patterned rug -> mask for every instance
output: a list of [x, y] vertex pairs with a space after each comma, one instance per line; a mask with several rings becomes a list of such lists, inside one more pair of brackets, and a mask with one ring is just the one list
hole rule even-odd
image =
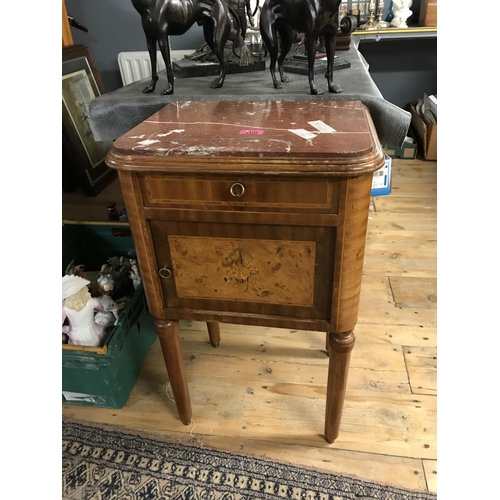
[[436, 500], [437, 496], [429, 493], [414, 492], [286, 464], [196, 446], [164, 441], [63, 420], [62, 438], [63, 500], [240, 500], [249, 499], [346, 500]]

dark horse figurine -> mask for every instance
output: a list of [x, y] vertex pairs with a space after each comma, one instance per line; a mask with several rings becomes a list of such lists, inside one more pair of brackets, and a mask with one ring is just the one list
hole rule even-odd
[[146, 36], [147, 44], [151, 62], [152, 76], [150, 85], [143, 89], [144, 93], [154, 92], [158, 79], [156, 42], [158, 45], [165, 63], [168, 81], [168, 87], [160, 93], [164, 95], [174, 93], [174, 78], [170, 55], [169, 35], [183, 35], [195, 22], [203, 26], [204, 36], [207, 43], [219, 60], [220, 66], [219, 76], [212, 82], [211, 88], [222, 88], [228, 67], [224, 58], [224, 48], [228, 39], [233, 40], [233, 44], [241, 38], [239, 20], [234, 10], [223, 0], [132, 0], [132, 4], [141, 16], [143, 29]]
[[[333, 82], [333, 73], [336, 37], [339, 26], [339, 7], [342, 0], [265, 0], [261, 13], [260, 22], [260, 29], [263, 40], [270, 54], [270, 69], [273, 82], [275, 88], [283, 88], [283, 83], [290, 81], [283, 71], [283, 63], [294, 41], [293, 30], [305, 34], [304, 40], [308, 61], [310, 94], [319, 95], [324, 93], [314, 85], [314, 66], [317, 40], [319, 36], [324, 35], [327, 58], [327, 70], [326, 75], [329, 92], [337, 93], [342, 91], [341, 87]], [[278, 66], [281, 82], [276, 78], [276, 61], [278, 61]], [[281, 42], [281, 51], [278, 50]]]

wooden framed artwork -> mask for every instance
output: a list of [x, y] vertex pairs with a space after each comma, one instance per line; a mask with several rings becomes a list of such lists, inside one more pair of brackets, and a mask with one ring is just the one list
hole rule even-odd
[[72, 166], [82, 188], [87, 196], [96, 196], [116, 175], [116, 171], [107, 167], [104, 160], [112, 145], [112, 141], [96, 141], [89, 123], [89, 106], [92, 100], [105, 92], [101, 79], [89, 50], [87, 46], [79, 44], [62, 48], [62, 117], [63, 139], [63, 153]]

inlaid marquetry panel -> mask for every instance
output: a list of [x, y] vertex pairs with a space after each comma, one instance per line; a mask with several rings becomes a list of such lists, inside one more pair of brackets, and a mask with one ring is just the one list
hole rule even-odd
[[220, 238], [189, 236], [169, 236], [168, 238], [177, 295], [182, 298], [200, 298], [306, 306], [313, 306], [316, 243], [308, 241], [297, 242], [274, 240]]

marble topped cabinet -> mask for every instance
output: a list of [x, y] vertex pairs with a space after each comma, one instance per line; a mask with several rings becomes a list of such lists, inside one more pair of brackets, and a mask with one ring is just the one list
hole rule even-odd
[[150, 311], [156, 318], [156, 327], [180, 419], [187, 424], [192, 416], [187, 380], [178, 333], [178, 319], [207, 320], [212, 344], [219, 345], [218, 322], [325, 331], [330, 356], [326, 404], [325, 439], [332, 443], [339, 433], [348, 368], [357, 318], [373, 171], [383, 166], [384, 156], [368, 108], [359, 101], [261, 101], [229, 102], [212, 101], [169, 104], [116, 141], [107, 158], [107, 164], [118, 171]]

